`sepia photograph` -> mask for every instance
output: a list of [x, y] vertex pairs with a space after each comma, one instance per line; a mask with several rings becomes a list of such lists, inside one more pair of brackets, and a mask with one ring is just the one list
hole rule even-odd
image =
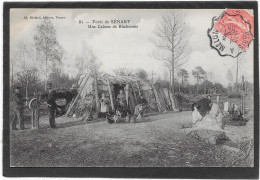
[[175, 9], [87, 8], [10, 8], [9, 15], [9, 118], [8, 122], [10, 167], [125, 167], [129, 168], [156, 167], [254, 167], [255, 132], [254, 78], [255, 46], [254, 23], [255, 9], [224, 8], [220, 9]]

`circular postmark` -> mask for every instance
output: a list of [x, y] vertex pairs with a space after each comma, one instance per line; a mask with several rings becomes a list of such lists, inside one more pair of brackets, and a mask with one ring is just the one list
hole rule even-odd
[[212, 25], [211, 29], [208, 29], [208, 35], [210, 38], [210, 46], [218, 51], [219, 55], [224, 56], [229, 56], [236, 57], [248, 48], [251, 42], [254, 38], [254, 17], [245, 10], [237, 9], [228, 9], [217, 18], [215, 16], [212, 20]]

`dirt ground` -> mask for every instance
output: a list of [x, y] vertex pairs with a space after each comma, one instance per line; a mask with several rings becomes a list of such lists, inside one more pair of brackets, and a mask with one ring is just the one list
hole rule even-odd
[[[186, 134], [178, 128], [178, 124], [191, 122], [191, 111], [185, 111], [177, 113], [170, 112], [152, 115], [146, 117], [141, 121], [137, 123], [132, 123], [108, 124], [104, 119], [84, 122], [76, 118], [67, 118], [61, 117], [56, 119], [57, 129], [50, 129], [48, 125], [48, 118], [40, 118], [41, 130], [30, 130], [30, 125], [27, 123], [27, 129], [23, 131], [11, 131], [10, 135], [11, 157], [11, 166], [20, 167], [119, 167], [202, 167], [209, 166], [214, 167], [237, 166], [253, 166], [253, 152], [244, 160], [238, 161], [239, 157], [243, 155], [241, 151], [237, 152], [224, 149], [222, 145], [214, 145], [199, 141]], [[243, 138], [235, 139], [236, 144], [252, 138], [253, 119], [251, 117], [248, 125], [241, 127], [229, 127], [229, 129], [239, 128], [235, 133], [234, 138], [239, 134], [244, 134]]]

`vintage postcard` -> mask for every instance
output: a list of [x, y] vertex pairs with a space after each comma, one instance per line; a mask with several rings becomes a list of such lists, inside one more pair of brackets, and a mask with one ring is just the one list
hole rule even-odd
[[245, 8], [230, 5], [222, 8], [165, 8], [112, 8], [89, 8], [84, 6], [75, 8], [50, 7], [44, 8], [28, 8], [24, 6], [17, 8], [9, 8], [9, 47], [8, 56], [9, 78], [7, 86], [9, 90], [8, 117], [5, 121], [8, 132], [9, 146], [9, 169], [23, 167], [37, 167], [102, 168], [143, 168], [222, 167], [247, 167], [254, 171], [258, 164], [257, 153], [255, 147], [258, 123], [253, 120], [260, 118], [255, 113], [257, 94], [255, 77], [257, 72], [254, 68], [258, 44], [256, 24], [256, 9], [252, 6]]

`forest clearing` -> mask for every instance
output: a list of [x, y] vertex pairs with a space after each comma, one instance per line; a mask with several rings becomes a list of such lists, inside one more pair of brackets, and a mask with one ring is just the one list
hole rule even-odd
[[[57, 129], [52, 129], [48, 127], [48, 117], [41, 118], [40, 123], [42, 127], [38, 130], [29, 130], [31, 124], [27, 124], [27, 130], [11, 132], [10, 136], [11, 154], [11, 166], [28, 167], [122, 167], [126, 166], [133, 167], [189, 167], [194, 166], [199, 167], [208, 166], [206, 167], [245, 166], [252, 166], [253, 156], [253, 150], [252, 148], [247, 159], [232, 163], [241, 157], [246, 152], [232, 150], [223, 148], [223, 144], [215, 145], [200, 141], [186, 134], [183, 130], [178, 128], [180, 124], [192, 122], [191, 111], [156, 113], [149, 115], [136, 123], [130, 123], [108, 124], [105, 119], [101, 119], [90, 121], [83, 121], [79, 118], [69, 118], [61, 117], [57, 118]], [[230, 136], [237, 147], [244, 145], [248, 151], [249, 147], [248, 140], [253, 139], [253, 117], [251, 109], [248, 113], [248, 123], [244, 126], [225, 126], [231, 132]]]

